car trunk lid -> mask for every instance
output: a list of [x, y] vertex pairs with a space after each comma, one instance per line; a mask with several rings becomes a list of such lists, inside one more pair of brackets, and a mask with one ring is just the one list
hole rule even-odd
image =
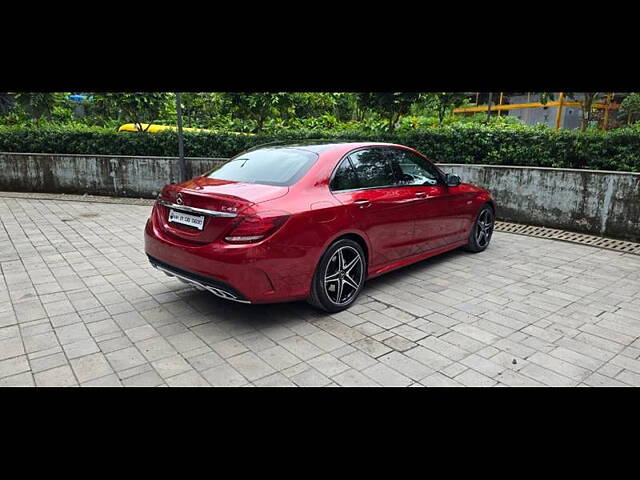
[[[288, 192], [288, 187], [236, 182], [200, 177], [175, 185], [167, 185], [161, 193], [157, 207], [159, 216], [158, 220], [165, 232], [185, 240], [196, 243], [210, 243], [221, 237], [237, 220], [237, 216], [253, 205], [283, 196]], [[169, 220], [170, 210], [184, 214], [203, 217], [204, 222], [201, 229]]]

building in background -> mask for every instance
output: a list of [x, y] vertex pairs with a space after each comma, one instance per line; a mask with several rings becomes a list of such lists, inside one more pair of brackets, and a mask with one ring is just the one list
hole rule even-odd
[[[572, 98], [563, 93], [557, 92], [553, 94], [553, 99], [549, 99], [546, 103], [542, 101], [541, 94], [536, 92], [469, 92], [470, 106], [453, 109], [454, 114], [490, 113], [497, 116], [507, 115], [516, 117], [525, 125], [545, 124], [552, 128], [573, 129], [580, 129], [582, 121], [582, 110], [581, 103], [584, 98], [584, 93], [574, 93]], [[617, 113], [620, 103], [627, 94], [615, 93], [608, 93], [602, 95], [593, 105], [594, 110], [593, 121], [597, 123], [598, 127], [604, 129], [614, 128], [620, 124], [617, 118]]]

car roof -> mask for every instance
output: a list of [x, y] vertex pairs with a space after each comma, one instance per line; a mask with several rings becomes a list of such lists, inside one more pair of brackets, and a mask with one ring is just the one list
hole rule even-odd
[[397, 144], [382, 142], [341, 141], [336, 141], [317, 139], [308, 139], [310, 140], [297, 141], [293, 142], [289, 141], [275, 142], [259, 145], [251, 148], [250, 150], [254, 150], [270, 148], [276, 149], [281, 148], [285, 149], [290, 148], [302, 149], [314, 152], [315, 153], [319, 153], [335, 149], [350, 149], [369, 146], [403, 146]]

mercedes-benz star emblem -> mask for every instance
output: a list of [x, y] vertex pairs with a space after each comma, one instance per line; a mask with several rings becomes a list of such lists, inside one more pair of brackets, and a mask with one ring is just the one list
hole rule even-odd
[[177, 194], [176, 202], [177, 204], [182, 205], [184, 202], [182, 193], [181, 192]]

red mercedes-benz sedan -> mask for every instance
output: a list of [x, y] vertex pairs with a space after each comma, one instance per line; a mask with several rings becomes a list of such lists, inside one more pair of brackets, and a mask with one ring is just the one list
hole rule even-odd
[[151, 263], [160, 270], [223, 298], [246, 303], [278, 302], [305, 299], [315, 306], [330, 312], [342, 311], [354, 302], [367, 279], [461, 246], [473, 252], [486, 250], [492, 235], [496, 205], [487, 190], [461, 182], [457, 176], [445, 173], [419, 152], [404, 146], [385, 143], [334, 143], [310, 141], [296, 144], [272, 144], [256, 147], [236, 156], [223, 165], [189, 181], [164, 186], [157, 200], [145, 228], [145, 249]]

